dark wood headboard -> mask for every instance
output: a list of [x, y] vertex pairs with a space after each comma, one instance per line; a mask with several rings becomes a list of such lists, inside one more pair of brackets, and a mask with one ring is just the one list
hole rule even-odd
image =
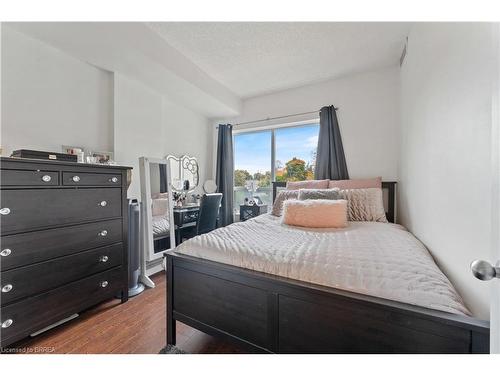
[[[387, 207], [386, 216], [388, 221], [395, 224], [396, 200], [396, 186], [397, 182], [393, 181], [382, 181], [382, 189], [387, 192]], [[273, 203], [277, 194], [278, 188], [286, 187], [286, 182], [278, 181], [272, 182], [273, 186]], [[385, 193], [384, 196], [385, 199]]]

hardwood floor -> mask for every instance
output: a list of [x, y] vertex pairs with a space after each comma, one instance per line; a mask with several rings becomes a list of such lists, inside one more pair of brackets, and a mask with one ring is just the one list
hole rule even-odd
[[[77, 318], [36, 337], [23, 340], [15, 345], [21, 352], [66, 353], [113, 353], [117, 354], [140, 353], [146, 353], [157, 354], [166, 344], [166, 275], [162, 272], [151, 277], [157, 286], [153, 289], [148, 289], [139, 295], [131, 298], [123, 305], [118, 299], [106, 302], [84, 312]], [[212, 337], [181, 323], [177, 323], [177, 346], [189, 353], [244, 353], [243, 349], [222, 339]]]

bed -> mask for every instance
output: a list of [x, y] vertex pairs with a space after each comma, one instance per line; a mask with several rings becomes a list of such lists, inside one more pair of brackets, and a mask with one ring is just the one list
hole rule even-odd
[[[282, 225], [278, 217], [263, 215], [249, 221], [235, 224], [185, 242], [167, 255], [167, 342], [175, 345], [175, 324], [177, 320], [210, 334], [223, 336], [240, 343], [255, 351], [281, 353], [487, 353], [489, 349], [489, 323], [473, 318], [451, 284], [435, 264], [425, 247], [400, 225], [369, 222], [352, 222], [347, 229], [303, 229]], [[394, 183], [383, 183], [389, 199], [387, 218], [394, 222]]]
[[156, 239], [163, 238], [169, 236], [170, 225], [169, 221], [168, 216], [160, 215], [156, 215], [158, 216], [152, 216], [152, 220], [153, 238]]

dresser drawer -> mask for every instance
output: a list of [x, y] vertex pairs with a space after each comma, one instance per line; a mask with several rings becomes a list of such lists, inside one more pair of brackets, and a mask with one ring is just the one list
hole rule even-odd
[[122, 265], [123, 247], [122, 243], [114, 245], [90, 250], [76, 254], [58, 258], [48, 261], [14, 269], [2, 272], [0, 279], [1, 301], [1, 305], [3, 306], [17, 300], [64, 285], [68, 283], [117, 266]]
[[69, 255], [85, 250], [120, 242], [122, 241], [122, 219], [116, 219], [86, 224], [59, 228], [4, 236], [1, 238], [0, 259], [1, 270], [4, 271], [13, 268], [44, 261], [58, 257]]
[[78, 172], [63, 172], [63, 185], [76, 186], [94, 185], [95, 186], [121, 186], [121, 181], [122, 179], [121, 174], [94, 173]]
[[59, 172], [55, 171], [29, 170], [1, 170], [1, 186], [55, 186], [59, 185]]
[[0, 321], [5, 328], [1, 328], [1, 346], [5, 346], [70, 315], [79, 312], [104, 300], [111, 298], [120, 291], [123, 285], [123, 269], [118, 267], [66, 285], [45, 293], [14, 303], [2, 308]]
[[75, 224], [83, 222], [118, 217], [122, 216], [122, 192], [120, 188], [103, 188], [99, 189], [84, 188], [80, 189], [52, 189], [2, 190], [1, 227], [2, 234], [9, 234], [13, 232], [19, 232], [47, 228], [55, 226]]

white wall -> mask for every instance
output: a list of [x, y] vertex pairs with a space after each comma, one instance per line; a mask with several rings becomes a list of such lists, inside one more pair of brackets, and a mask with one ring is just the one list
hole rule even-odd
[[160, 94], [141, 83], [116, 73], [108, 72], [88, 64], [37, 40], [16, 31], [2, 23], [2, 85], [1, 144], [4, 155], [10, 155], [13, 150], [23, 148], [60, 152], [62, 145], [81, 146], [94, 151], [114, 151], [117, 163], [134, 167], [132, 183], [128, 193], [130, 197], [140, 198], [138, 158], [144, 156], [161, 158], [168, 154], [189, 154], [198, 158], [200, 165], [200, 185], [204, 182], [205, 176], [211, 175], [211, 163], [205, 160], [211, 160], [211, 142], [209, 138], [210, 129], [206, 118], [167, 100]]
[[175, 104], [167, 100], [163, 100], [163, 107], [164, 121], [169, 133], [165, 138], [164, 155], [172, 154], [178, 156], [186, 154], [197, 158], [199, 165], [200, 183], [195, 193], [203, 193], [202, 185], [206, 179], [211, 178], [212, 172], [212, 152], [211, 148], [212, 144], [211, 135], [211, 131], [208, 119], [181, 106]]
[[113, 149], [112, 86], [111, 74], [65, 54], [43, 43], [19, 33], [2, 24], [2, 87], [2, 116], [1, 143], [4, 155], [9, 156], [13, 150], [22, 148], [61, 152], [61, 145], [81, 146], [98, 151], [108, 151]]
[[469, 309], [478, 317], [489, 319], [489, 284], [474, 279], [469, 268], [471, 261], [478, 258], [489, 259], [490, 252], [491, 188], [491, 139], [492, 65], [493, 61], [491, 31], [491, 25], [485, 24], [416, 24], [409, 34], [408, 51], [401, 73], [402, 126], [399, 174], [399, 217], [403, 224], [427, 246], [440, 266], [464, 298]]
[[133, 166], [132, 183], [128, 191], [129, 198], [140, 198], [139, 157], [144, 156], [155, 158], [162, 158], [169, 154], [180, 156], [184, 154], [188, 154], [197, 158], [200, 166], [200, 185], [196, 191], [200, 193], [206, 176], [211, 174], [211, 163], [206, 161], [211, 159], [209, 148], [209, 126], [206, 118], [176, 104], [170, 102], [159, 94], [140, 83], [116, 73], [114, 78], [115, 160], [121, 164]]
[[[326, 105], [334, 105], [340, 108], [337, 112], [350, 178], [381, 176], [386, 180], [397, 180], [397, 168], [399, 124], [399, 67], [391, 67], [380, 70], [346, 77], [248, 99], [243, 102], [243, 111], [239, 117], [215, 121], [237, 123], [317, 110]], [[297, 121], [318, 118], [319, 115], [314, 114], [281, 120], [241, 126], [236, 129], [242, 129], [246, 127], [266, 126], [273, 123]]]
[[131, 184], [128, 190], [128, 197], [140, 199], [139, 157], [144, 156], [155, 158], [163, 158], [164, 154], [163, 146], [166, 132], [162, 123], [162, 97], [158, 94], [140, 83], [129, 79], [118, 74], [114, 74], [114, 117], [115, 121], [114, 128], [115, 159], [117, 163], [133, 167]]

